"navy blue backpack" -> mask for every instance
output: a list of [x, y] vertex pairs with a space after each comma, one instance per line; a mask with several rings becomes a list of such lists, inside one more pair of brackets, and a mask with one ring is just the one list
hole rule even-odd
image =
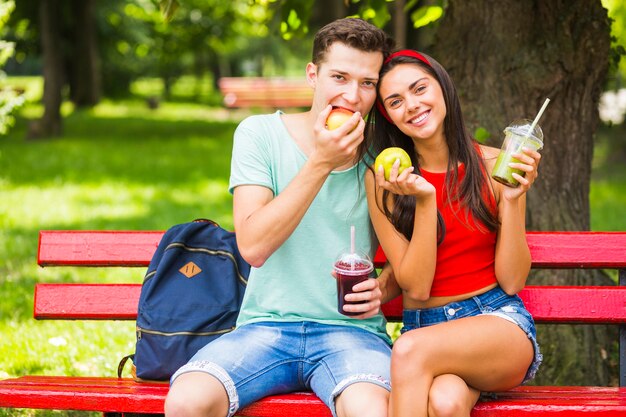
[[142, 285], [138, 308], [135, 354], [122, 359], [117, 373], [120, 377], [127, 358], [131, 358], [135, 366], [136, 378], [143, 380], [166, 380], [208, 342], [234, 329], [235, 324], [247, 283], [250, 266], [240, 255], [234, 233], [225, 230], [210, 220], [203, 219], [170, 227], [163, 236], [150, 263]]

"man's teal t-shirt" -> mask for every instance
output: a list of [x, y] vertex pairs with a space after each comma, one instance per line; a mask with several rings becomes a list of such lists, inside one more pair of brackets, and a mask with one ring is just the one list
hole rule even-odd
[[[356, 231], [356, 246], [373, 257], [377, 244], [369, 217], [363, 181], [366, 164], [360, 163], [348, 169], [331, 173], [296, 229], [278, 250], [259, 268], [252, 268], [237, 325], [263, 321], [311, 321], [336, 325], [347, 325], [360, 327], [372, 332], [389, 342], [384, 315], [380, 314], [372, 318], [363, 320], [348, 318], [337, 311], [337, 293], [336, 282], [331, 273], [336, 256], [350, 248], [350, 227], [354, 224]], [[282, 121], [280, 111], [273, 114], [247, 117], [235, 131], [229, 190], [241, 185], [259, 185], [271, 189], [276, 197], [285, 189], [306, 162], [306, 156], [291, 137]]]

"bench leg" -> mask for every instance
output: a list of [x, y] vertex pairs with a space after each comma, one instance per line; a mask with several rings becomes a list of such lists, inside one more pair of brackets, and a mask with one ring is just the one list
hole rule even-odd
[[[626, 324], [620, 324], [619, 329], [619, 387], [626, 387]], [[619, 269], [619, 285], [624, 286], [626, 285], [626, 269]]]

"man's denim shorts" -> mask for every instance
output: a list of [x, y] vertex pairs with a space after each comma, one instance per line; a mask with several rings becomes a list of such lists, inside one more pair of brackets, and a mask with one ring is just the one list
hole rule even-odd
[[534, 349], [534, 359], [529, 368], [523, 382], [524, 383], [534, 378], [543, 358], [537, 342], [535, 323], [531, 315], [526, 309], [522, 300], [518, 295], [508, 295], [499, 286], [484, 293], [458, 302], [453, 302], [443, 306], [425, 309], [403, 310], [403, 324], [402, 333], [414, 329], [470, 316], [475, 316], [483, 314], [494, 315], [510, 321], [518, 325], [527, 335], [532, 342]]
[[335, 399], [348, 386], [357, 382], [370, 382], [390, 390], [390, 366], [391, 348], [388, 343], [375, 334], [353, 326], [339, 326], [308, 322], [261, 322], [243, 325], [211, 342], [203, 348], [172, 376], [170, 383], [183, 373], [195, 371], [205, 372], [219, 379], [226, 389], [229, 399], [229, 416], [234, 415], [236, 411], [268, 395], [311, 390], [327, 405], [335, 417]]

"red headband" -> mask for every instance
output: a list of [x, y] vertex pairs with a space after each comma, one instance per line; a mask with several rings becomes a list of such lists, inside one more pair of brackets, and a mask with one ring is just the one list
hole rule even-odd
[[[416, 51], [408, 49], [404, 49], [393, 53], [386, 58], [383, 64], [384, 65], [388, 64], [392, 59], [399, 56], [416, 58], [432, 68], [432, 66], [425, 56]], [[391, 123], [393, 124], [380, 98], [376, 99], [376, 105], [381, 114]]]

